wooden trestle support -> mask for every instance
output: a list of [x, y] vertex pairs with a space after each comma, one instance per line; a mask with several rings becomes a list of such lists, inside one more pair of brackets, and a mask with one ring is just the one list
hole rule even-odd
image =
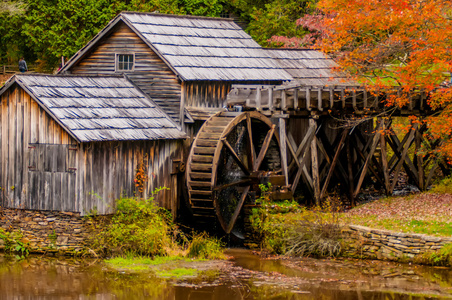
[[[234, 105], [241, 104], [247, 108], [255, 109], [271, 118], [279, 130], [282, 172], [286, 179], [286, 185], [296, 194], [300, 191], [311, 196], [318, 205], [335, 187], [341, 186], [341, 192], [347, 194], [352, 206], [364, 186], [371, 183], [388, 195], [392, 194], [403, 173], [410, 183], [423, 190], [429, 186], [438, 170], [447, 173], [448, 169], [445, 163], [432, 154], [441, 141], [428, 141], [423, 137], [427, 127], [420, 122], [411, 123], [408, 132], [397, 135], [396, 130], [392, 127], [393, 117], [407, 117], [415, 114], [419, 119], [431, 113], [426, 103], [426, 96], [420, 93], [412, 97], [406, 107], [388, 110], [384, 103], [385, 97], [381, 95], [373, 95], [357, 87], [342, 86], [338, 87], [306, 87], [302, 86], [280, 87], [257, 86], [253, 87], [236, 86], [228, 97], [228, 103]], [[350, 124], [345, 126], [337, 120], [342, 118]], [[298, 128], [302, 122], [304, 129]]]

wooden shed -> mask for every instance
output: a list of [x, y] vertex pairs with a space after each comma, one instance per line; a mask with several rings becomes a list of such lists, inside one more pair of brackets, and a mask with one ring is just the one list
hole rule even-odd
[[0, 165], [1, 207], [79, 212], [83, 215], [93, 211], [104, 214], [113, 212], [115, 201], [118, 197], [136, 195], [146, 197], [157, 187], [163, 186], [172, 188], [158, 195], [158, 204], [175, 212], [177, 208], [176, 175], [172, 174], [173, 160], [180, 160], [181, 142], [186, 136], [166, 113], [128, 79], [121, 76], [90, 76], [14, 75], [0, 90], [1, 106]]
[[231, 19], [168, 15], [145, 13], [123, 12], [114, 19], [95, 37], [69, 60], [67, 64], [60, 72], [65, 73], [91, 75], [124, 73], [170, 115], [184, 129], [184, 122], [193, 122], [193, 119], [205, 120], [220, 109], [226, 104], [226, 97], [232, 84], [278, 84], [294, 79], [275, 60]]

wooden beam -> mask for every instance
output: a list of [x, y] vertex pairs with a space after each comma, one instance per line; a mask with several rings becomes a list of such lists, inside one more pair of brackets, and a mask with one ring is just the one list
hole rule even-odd
[[351, 152], [350, 141], [351, 137], [349, 134], [346, 140], [346, 144], [347, 150], [346, 148], [347, 156], [348, 175], [349, 187], [349, 197], [351, 202], [351, 206], [354, 207], [355, 205], [354, 186], [353, 161], [352, 160], [353, 158]]
[[336, 150], [335, 155], [331, 164], [323, 187], [320, 194], [320, 198], [323, 198], [326, 193], [330, 180], [334, 171], [339, 158], [339, 155], [344, 145], [344, 142], [348, 134], [349, 130], [350, 129], [346, 129], [342, 132], [341, 139], [338, 145]]
[[227, 147], [225, 148], [228, 149], [234, 160], [237, 164], [242, 170], [246, 175], [250, 175], [250, 173], [248, 169], [243, 163], [236, 153], [235, 151], [230, 144], [226, 139], [222, 139], [223, 144]]
[[261, 102], [261, 89], [259, 86], [256, 90], [256, 95], [255, 99], [256, 103], [256, 107], [257, 111], [261, 111], [262, 107]]
[[310, 117], [309, 121], [309, 125], [314, 128], [314, 136], [311, 142], [311, 162], [312, 176], [314, 191], [314, 197], [317, 205], [320, 205], [320, 182], [319, 177], [318, 160], [317, 143], [315, 133], [317, 126], [316, 120]]
[[415, 141], [416, 160], [417, 164], [418, 171], [419, 185], [419, 189], [423, 192], [426, 188], [424, 180], [425, 175], [424, 170], [424, 160], [423, 155], [419, 153], [421, 149], [422, 145], [422, 133], [418, 130], [416, 130]]
[[[382, 169], [384, 180], [384, 185], [386, 194], [389, 195], [390, 191], [390, 182], [388, 166], [387, 155], [386, 144], [386, 140], [385, 138], [386, 134], [381, 134], [380, 139], [380, 145], [381, 157]], [[382, 121], [380, 117], [379, 119], [382, 124], [382, 130], [385, 130], [386, 126], [383, 119]]]
[[244, 190], [242, 194], [238, 204], [235, 211], [234, 212], [233, 216], [232, 216], [227, 228], [226, 229], [226, 233], [230, 233], [231, 232], [239, 214], [243, 205], [250, 188], [250, 186], [247, 186]]
[[395, 170], [394, 175], [393, 181], [392, 183], [390, 192], [392, 193], [394, 189], [397, 182], [398, 177], [402, 166], [405, 160], [409, 147], [410, 146], [413, 139], [418, 125], [416, 124], [414, 124], [410, 131], [408, 139], [403, 150], [402, 155], [399, 161]]
[[269, 88], [268, 89], [268, 95], [269, 103], [268, 101], [269, 107], [269, 109], [272, 113], [274, 110], [273, 93], [273, 88], [271, 87]]
[[322, 94], [322, 90], [320, 87], [318, 90], [317, 96], [318, 100], [317, 107], [319, 111], [323, 111], [323, 107]]
[[[275, 130], [276, 125], [272, 125], [271, 129], [268, 131], [263, 143], [260, 151], [256, 161], [255, 162], [253, 169], [253, 171], [257, 171], [259, 168], [263, 160], [264, 159], [268, 149]], [[286, 156], [286, 160], [287, 162], [287, 158]]]
[[368, 154], [360, 176], [356, 187], [354, 192], [353, 197], [356, 198], [359, 192], [365, 176], [372, 157], [376, 149], [376, 147], [380, 139], [379, 125], [378, 124], [375, 135], [372, 141], [372, 144], [370, 152]]
[[287, 157], [286, 139], [287, 141], [286, 134], [286, 120], [283, 118], [279, 118], [279, 129], [280, 141], [281, 161], [283, 174], [285, 177], [286, 182], [286, 186], [288, 186], [289, 185]]
[[250, 158], [250, 162], [249, 169], [252, 169], [256, 160], [256, 155], [254, 146], [253, 142], [252, 127], [250, 115], [251, 114], [247, 113], [246, 118], [247, 127], [249, 143], [249, 149], [251, 157]]

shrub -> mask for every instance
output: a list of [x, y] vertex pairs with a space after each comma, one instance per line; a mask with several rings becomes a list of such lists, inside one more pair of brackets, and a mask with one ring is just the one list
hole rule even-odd
[[220, 259], [224, 258], [222, 249], [224, 244], [218, 239], [209, 236], [205, 233], [201, 234], [194, 234], [191, 239], [188, 246], [188, 257], [194, 257], [202, 259]]
[[250, 222], [253, 236], [259, 243], [260, 248], [268, 251], [272, 253], [300, 256], [312, 255], [319, 256], [333, 256], [339, 254], [341, 250], [339, 216], [340, 204], [329, 198], [324, 202], [322, 207], [315, 207], [310, 210], [301, 207], [293, 202], [288, 201], [280, 202], [263, 202], [261, 207], [253, 209], [250, 218]]
[[450, 176], [440, 180], [439, 182], [434, 185], [430, 191], [431, 193], [446, 194], [452, 194], [452, 177]]
[[210, 237], [205, 234], [193, 234], [191, 242], [177, 227], [173, 222], [171, 213], [165, 209], [157, 206], [151, 197], [150, 199], [132, 198], [122, 198], [116, 201], [116, 212], [109, 222], [100, 222], [105, 219], [93, 215], [91, 223], [96, 234], [92, 235], [87, 242], [95, 253], [103, 255], [109, 254], [120, 255], [145, 256], [185, 256], [188, 252], [191, 257], [206, 258], [219, 258], [222, 254], [222, 245], [219, 240]]

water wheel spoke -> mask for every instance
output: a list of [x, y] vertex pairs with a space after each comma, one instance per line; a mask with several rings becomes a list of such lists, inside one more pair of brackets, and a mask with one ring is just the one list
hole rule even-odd
[[238, 217], [245, 200], [248, 193], [250, 189], [250, 186], [247, 186], [242, 193], [239, 201], [237, 205], [233, 215], [231, 218], [226, 230], [226, 234], [227, 232], [229, 234], [231, 232]]
[[234, 182], [221, 185], [215, 187], [214, 190], [215, 191], [219, 191], [229, 187], [240, 185], [248, 184], [252, 181], [249, 179], [242, 179], [244, 180], [239, 180]]
[[234, 160], [240, 168], [246, 175], [250, 175], [250, 173], [248, 169], [241, 160], [235, 151], [230, 144], [226, 139], [222, 139], [223, 144], [224, 144]]
[[249, 114], [247, 114], [246, 119], [248, 135], [249, 142], [250, 160], [250, 168], [253, 168], [254, 165], [256, 160], [256, 155], [254, 146], [253, 141], [252, 126], [251, 118]]
[[269, 131], [268, 131], [263, 143], [257, 159], [253, 167], [253, 171], [257, 171], [260, 167], [260, 166], [266, 155], [270, 145], [271, 140], [275, 131], [275, 125], [273, 125]]

